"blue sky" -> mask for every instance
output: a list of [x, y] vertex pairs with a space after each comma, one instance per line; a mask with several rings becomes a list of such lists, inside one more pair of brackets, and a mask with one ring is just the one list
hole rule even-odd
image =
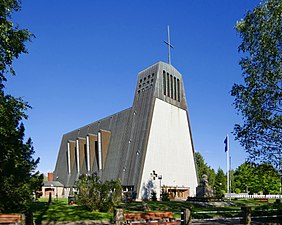
[[171, 42], [174, 46], [171, 55], [172, 64], [183, 76], [195, 149], [201, 153], [208, 165], [217, 170], [219, 167], [226, 170], [226, 158], [223, 141], [227, 133], [230, 137], [230, 149], [233, 169], [245, 161], [246, 155], [231, 133], [235, 124], [241, 120], [232, 105], [233, 99], [230, 95], [232, 84], [242, 82], [241, 70], [238, 64], [241, 55], [236, 51], [241, 40], [234, 28], [237, 21], [244, 17], [247, 11], [259, 4], [260, 0], [185, 0], [174, 1], [164, 0], [123, 0], [119, 1], [109, 0], [83, 0], [79, 1], [69, 0], [22, 0], [22, 12], [13, 15], [13, 20], [23, 28], [27, 28], [37, 37], [27, 44], [29, 54], [21, 55], [14, 65], [18, 76], [9, 77], [5, 90], [13, 95], [23, 97], [33, 108], [28, 111], [29, 119], [24, 122], [26, 127], [26, 136], [32, 138], [37, 157], [41, 158], [38, 169], [43, 172], [53, 171], [54, 169], [62, 135], [77, 128], [132, 106], [138, 72], [159, 61], [167, 61], [167, 47], [163, 42], [167, 37], [167, 24], [171, 28]]

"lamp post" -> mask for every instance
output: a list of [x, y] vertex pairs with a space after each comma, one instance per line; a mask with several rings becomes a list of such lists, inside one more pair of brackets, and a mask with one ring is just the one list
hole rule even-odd
[[162, 190], [161, 185], [162, 175], [159, 175], [158, 178], [160, 182], [160, 198], [159, 198], [161, 201]]

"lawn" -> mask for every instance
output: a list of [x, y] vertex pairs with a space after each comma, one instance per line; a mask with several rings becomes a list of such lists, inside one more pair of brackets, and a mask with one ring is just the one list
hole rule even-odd
[[[216, 216], [225, 217], [229, 217], [240, 216], [242, 213], [233, 211], [240, 211], [242, 205], [252, 205], [252, 209], [270, 209], [274, 208], [282, 210], [282, 204], [279, 205], [271, 203], [255, 201], [256, 200], [238, 200], [232, 202], [236, 204], [235, 206], [221, 207], [210, 207], [202, 206], [188, 202], [179, 202], [175, 201], [161, 202], [142, 202], [122, 203], [120, 206], [126, 211], [144, 211], [144, 209], [152, 211], [170, 211], [174, 212], [175, 218], [180, 218], [181, 209], [186, 208], [190, 208], [192, 211], [192, 218], [208, 218]], [[113, 212], [109, 213], [93, 212], [88, 211], [81, 206], [67, 205], [67, 199], [54, 199], [52, 203], [48, 205], [48, 199], [41, 199], [34, 203], [32, 209], [35, 222], [48, 221], [70, 221], [93, 220], [102, 220], [113, 221]], [[210, 212], [206, 213], [201, 213], [209, 211], [222, 211], [219, 213], [214, 213]]]
[[82, 206], [68, 205], [67, 203], [67, 199], [56, 199], [50, 204], [48, 204], [48, 199], [40, 199], [39, 201], [35, 202], [34, 203], [32, 207], [33, 215], [34, 219], [36, 222], [47, 221], [70, 221], [93, 220], [107, 220], [112, 221], [113, 217], [113, 213], [92, 212], [85, 210]]

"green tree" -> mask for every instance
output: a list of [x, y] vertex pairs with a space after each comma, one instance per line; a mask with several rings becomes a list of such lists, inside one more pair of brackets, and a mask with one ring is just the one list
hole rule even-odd
[[32, 36], [26, 29], [20, 29], [10, 21], [12, 13], [20, 10], [20, 1], [12, 0], [0, 0], [0, 185], [0, 212], [18, 212], [28, 210], [35, 193], [40, 187], [44, 176], [35, 171], [37, 165], [40, 159], [32, 159], [34, 152], [31, 139], [24, 141], [24, 130], [23, 119], [27, 119], [27, 115], [25, 112], [30, 106], [20, 98], [16, 98], [10, 95], [4, 94], [4, 83], [7, 79], [7, 74], [16, 75], [12, 65], [13, 60], [19, 57], [20, 53], [26, 53], [25, 42], [30, 40]]
[[34, 160], [32, 156], [34, 152], [31, 139], [24, 141], [24, 126], [21, 122], [22, 119], [27, 117], [24, 111], [25, 111], [28, 106], [21, 99], [17, 99], [13, 97], [0, 92], [0, 168], [0, 212], [12, 211], [16, 212], [26, 210], [31, 204], [34, 193], [39, 189], [42, 182], [43, 176], [38, 173], [40, 172], [35, 172], [36, 167], [39, 162], [39, 159]]
[[272, 194], [279, 194], [280, 180], [279, 174], [277, 170], [270, 164], [263, 164], [257, 165], [253, 163], [243, 163], [243, 164], [239, 166], [236, 170], [234, 174], [234, 182], [235, 188], [240, 190], [240, 192], [247, 192], [251, 194], [255, 193]]
[[19, 26], [14, 24], [11, 20], [12, 13], [17, 12], [21, 9], [19, 0], [0, 0], [0, 88], [2, 89], [4, 85], [3, 81], [7, 81], [6, 74], [16, 75], [12, 65], [14, 59], [18, 58], [21, 53], [27, 53], [27, 48], [26, 50], [25, 44], [28, 40], [29, 42], [33, 36], [27, 29], [19, 29]]
[[242, 114], [243, 120], [243, 125], [236, 124], [234, 130], [237, 139], [249, 155], [250, 160], [258, 163], [267, 162], [273, 164], [277, 169], [281, 163], [282, 149], [282, 53], [282, 0], [268, 0], [261, 4], [251, 11], [247, 12], [246, 17], [237, 23], [236, 29], [242, 39], [242, 42], [239, 47], [239, 51], [244, 54], [240, 62], [244, 80], [244, 84], [235, 84], [232, 88], [231, 95], [235, 97], [234, 104], [236, 109]]
[[240, 192], [244, 192], [253, 193], [255, 192], [254, 187], [253, 180], [255, 180], [254, 165], [250, 163], [246, 162], [242, 164], [235, 170], [234, 177], [234, 184], [235, 188], [240, 190]]
[[122, 187], [119, 180], [114, 180], [102, 182], [97, 175], [81, 175], [79, 179], [76, 184], [78, 189], [78, 193], [79, 203], [88, 209], [92, 211], [99, 211], [103, 212], [112, 211], [114, 207], [118, 206], [121, 201], [122, 191]]
[[280, 182], [280, 177], [278, 171], [270, 164], [262, 164], [256, 166], [256, 171], [258, 178], [259, 176], [259, 181], [257, 184], [257, 189], [264, 194], [279, 194]]
[[218, 197], [223, 197], [226, 192], [227, 179], [225, 174], [223, 170], [220, 168], [219, 168], [216, 174], [215, 181], [215, 195]]
[[196, 167], [199, 181], [200, 179], [201, 181], [203, 174], [206, 174], [208, 177], [209, 184], [210, 186], [214, 186], [215, 184], [215, 180], [216, 174], [214, 170], [215, 169], [213, 169], [205, 163], [203, 156], [198, 152], [195, 152], [195, 157]]

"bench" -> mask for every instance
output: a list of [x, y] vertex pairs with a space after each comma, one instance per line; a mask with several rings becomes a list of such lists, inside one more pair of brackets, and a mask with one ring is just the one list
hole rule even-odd
[[143, 223], [150, 224], [156, 224], [171, 225], [175, 225], [180, 223], [174, 220], [173, 213], [171, 212], [129, 212], [125, 212], [124, 214], [124, 218], [125, 224], [129, 224], [134, 223], [134, 225], [145, 224]]
[[22, 223], [24, 224], [25, 220], [25, 218], [24, 214], [0, 214], [0, 223], [10, 224], [11, 223], [17, 224]]
[[268, 202], [268, 199], [266, 198], [255, 198], [253, 199], [261, 202]]

